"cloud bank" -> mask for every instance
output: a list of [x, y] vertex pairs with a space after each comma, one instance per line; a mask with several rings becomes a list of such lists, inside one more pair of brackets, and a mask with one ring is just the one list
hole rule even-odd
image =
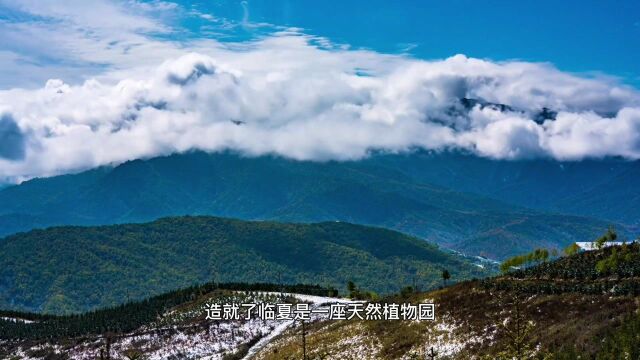
[[[205, 38], [183, 44], [146, 39], [142, 49], [154, 49], [153, 56], [134, 63], [119, 53], [110, 58], [116, 66], [75, 84], [53, 79], [36, 89], [15, 88], [0, 91], [0, 178], [16, 181], [37, 176], [46, 176], [189, 150], [221, 151], [230, 150], [250, 156], [272, 154], [300, 160], [350, 160], [363, 158], [375, 151], [404, 152], [419, 149], [437, 150], [460, 149], [494, 159], [551, 158], [565, 161], [616, 156], [632, 159], [640, 159], [640, 92], [608, 78], [587, 78], [565, 73], [548, 64], [521, 62], [495, 62], [458, 55], [443, 60], [427, 61], [331, 45], [329, 41], [293, 31], [284, 31], [244, 43], [222, 43]], [[141, 22], [139, 26], [163, 30], [157, 24]], [[136, 26], [127, 36], [139, 30]]]

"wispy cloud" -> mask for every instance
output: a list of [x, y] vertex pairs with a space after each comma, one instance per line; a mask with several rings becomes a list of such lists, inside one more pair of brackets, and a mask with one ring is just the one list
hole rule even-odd
[[[160, 41], [159, 35], [168, 35], [174, 31], [170, 25], [160, 20], [177, 5], [163, 2], [144, 3], [133, 1], [115, 3], [107, 1], [67, 1], [63, 2], [46, 0], [40, 1], [27, 0], [19, 2], [0, 0], [0, 14], [9, 14], [0, 18], [0, 41], [4, 57], [0, 57], [0, 86], [43, 84], [48, 78], [57, 77], [73, 82], [114, 69], [127, 68], [139, 64], [157, 63], [162, 57], [179, 55], [178, 47], [168, 41]], [[29, 68], [29, 72], [22, 71], [23, 66]]]
[[[166, 3], [101, 3], [103, 13], [112, 16], [119, 25], [83, 17], [90, 9], [44, 6], [33, 9], [28, 2], [18, 10], [29, 14], [28, 21], [7, 20], [1, 23], [3, 39], [24, 43], [0, 51], [0, 62], [13, 62], [18, 68], [33, 69], [38, 77], [61, 78], [35, 89], [17, 88], [0, 91], [0, 139], [10, 138], [13, 146], [0, 147], [0, 177], [14, 180], [63, 173], [122, 161], [196, 149], [209, 151], [232, 150], [248, 155], [275, 154], [302, 160], [359, 159], [375, 151], [401, 152], [416, 149], [464, 149], [482, 156], [504, 159], [538, 157], [564, 159], [613, 156], [640, 159], [640, 93], [609, 78], [585, 78], [565, 73], [548, 64], [479, 60], [460, 55], [434, 62], [336, 46], [327, 39], [302, 34], [298, 29], [278, 30], [247, 42], [227, 43], [205, 38], [178, 39], [171, 35], [182, 31], [163, 19], [164, 12], [204, 15]], [[53, 60], [39, 60], [35, 49], [41, 45]], [[558, 112], [556, 116], [540, 117], [543, 107]], [[460, 99], [477, 99], [483, 101], [474, 106]], [[482, 104], [508, 104], [507, 108]], [[55, 47], [45, 40], [54, 39]]]

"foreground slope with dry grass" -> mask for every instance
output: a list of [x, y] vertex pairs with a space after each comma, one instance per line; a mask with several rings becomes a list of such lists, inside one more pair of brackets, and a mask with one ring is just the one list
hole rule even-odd
[[[623, 246], [574, 255], [491, 279], [469, 281], [432, 292], [400, 295], [384, 299], [385, 302], [434, 302], [436, 306], [436, 321], [370, 321], [364, 320], [322, 321], [306, 328], [306, 350], [308, 359], [530, 359], [600, 359], [637, 358], [640, 347], [639, 293], [640, 245]], [[265, 360], [302, 359], [301, 331], [297, 327], [282, 335], [257, 355], [256, 359]], [[612, 257], [621, 258], [616, 267], [603, 271], [594, 270], [604, 261], [610, 261]]]

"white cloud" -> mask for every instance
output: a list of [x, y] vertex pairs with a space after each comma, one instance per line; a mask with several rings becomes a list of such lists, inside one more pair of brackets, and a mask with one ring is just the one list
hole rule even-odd
[[[49, 23], [26, 27], [37, 34], [50, 31], [79, 64], [105, 63], [105, 68], [84, 81], [49, 80], [44, 87], [33, 89], [16, 88], [0, 92], [0, 110], [13, 142], [21, 146], [21, 152], [0, 151], [0, 178], [21, 179], [62, 173], [123, 161], [197, 149], [209, 151], [233, 150], [249, 155], [276, 154], [300, 160], [359, 159], [374, 151], [400, 152], [415, 149], [465, 149], [481, 156], [504, 159], [543, 157], [562, 159], [614, 156], [640, 159], [640, 92], [605, 78], [588, 79], [559, 71], [550, 65], [521, 62], [492, 62], [459, 55], [439, 61], [428, 61], [332, 46], [330, 42], [293, 31], [282, 32], [246, 43], [224, 44], [207, 38], [181, 42], [161, 41], [144, 34], [145, 30], [172, 31], [148, 19], [136, 25], [126, 25], [135, 14], [121, 17], [117, 31], [98, 21], [95, 44], [81, 32], [61, 32]], [[60, 14], [43, 8], [46, 14], [76, 25], [92, 22], [71, 11]], [[539, 119], [539, 113], [545, 107], [557, 112], [556, 120]], [[462, 97], [485, 101], [470, 109], [461, 104]], [[137, 43], [125, 53], [117, 41]], [[488, 103], [510, 105], [502, 110]]]

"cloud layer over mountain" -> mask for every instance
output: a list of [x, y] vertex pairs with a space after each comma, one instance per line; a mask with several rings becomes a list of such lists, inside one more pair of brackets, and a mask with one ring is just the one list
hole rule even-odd
[[[244, 43], [221, 43], [214, 40], [199, 40], [178, 44], [147, 39], [143, 48], [154, 55], [131, 64], [119, 58], [109, 58], [116, 66], [72, 85], [53, 79], [37, 89], [16, 88], [0, 91], [0, 178], [16, 180], [60, 173], [194, 149], [210, 151], [234, 150], [247, 155], [275, 154], [300, 160], [359, 159], [375, 151], [401, 152], [418, 148], [435, 150], [462, 149], [487, 157], [505, 159], [546, 157], [564, 160], [576, 160], [588, 157], [620, 156], [631, 159], [640, 159], [640, 92], [608, 78], [585, 78], [559, 71], [549, 64], [518, 62], [494, 62], [457, 55], [444, 60], [428, 61], [343, 47], [290, 29]], [[143, 26], [159, 31], [152, 22]], [[128, 31], [125, 25], [117, 31]], [[135, 27], [128, 36], [140, 30]]]

